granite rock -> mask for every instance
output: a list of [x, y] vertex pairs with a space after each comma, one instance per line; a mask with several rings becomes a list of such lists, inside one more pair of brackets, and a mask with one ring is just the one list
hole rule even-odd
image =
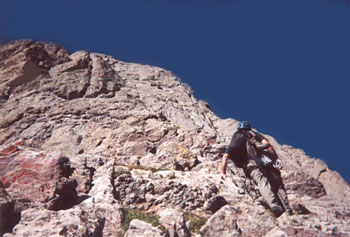
[[[86, 51], [70, 53], [58, 44], [19, 40], [0, 46], [0, 181], [4, 184], [0, 188], [0, 213], [9, 213], [9, 219], [2, 222], [0, 232], [7, 236], [119, 236], [126, 224], [123, 209], [127, 208], [151, 214], [160, 214], [160, 221], [170, 236], [345, 236], [350, 232], [350, 187], [337, 172], [331, 170], [323, 161], [309, 157], [301, 150], [279, 143], [271, 136], [265, 134], [284, 164], [282, 175], [294, 215], [284, 214], [276, 219], [266, 208], [253, 183], [244, 178], [243, 171], [229, 163], [227, 181], [220, 180], [220, 160], [238, 124], [235, 119], [220, 119], [211, 109], [208, 103], [195, 98], [191, 89], [171, 72], [158, 67], [119, 61], [110, 56]], [[126, 236], [165, 236], [161, 228], [153, 227], [141, 220], [131, 220]], [[188, 221], [199, 225], [196, 231], [185, 224], [183, 215], [201, 217], [200, 221]]]

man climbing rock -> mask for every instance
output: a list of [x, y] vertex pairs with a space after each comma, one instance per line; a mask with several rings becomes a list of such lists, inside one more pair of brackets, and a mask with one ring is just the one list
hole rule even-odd
[[222, 179], [226, 180], [226, 175], [227, 159], [231, 159], [234, 163], [236, 167], [243, 169], [246, 176], [251, 179], [258, 187], [261, 195], [270, 208], [272, 213], [277, 217], [278, 217], [286, 210], [290, 215], [292, 212], [289, 206], [285, 188], [279, 170], [283, 168], [283, 166], [276, 152], [266, 138], [257, 132], [252, 130], [249, 122], [245, 121], [239, 124], [238, 129], [233, 135], [230, 143], [222, 159], [221, 168]]

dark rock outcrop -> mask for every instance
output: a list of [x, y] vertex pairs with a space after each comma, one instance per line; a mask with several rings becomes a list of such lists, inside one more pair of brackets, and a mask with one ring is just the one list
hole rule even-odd
[[325, 189], [321, 182], [320, 182], [314, 178], [305, 174], [306, 173], [292, 173], [285, 178], [286, 188], [292, 192], [293, 192], [300, 195], [300, 196], [307, 195], [314, 198], [319, 198], [326, 195], [327, 194]]
[[13, 227], [19, 222], [20, 218], [20, 213], [15, 208], [15, 201], [11, 199], [11, 198], [6, 191], [4, 186], [2, 182], [0, 180], [0, 231], [0, 235], [2, 235], [7, 232], [11, 232]]

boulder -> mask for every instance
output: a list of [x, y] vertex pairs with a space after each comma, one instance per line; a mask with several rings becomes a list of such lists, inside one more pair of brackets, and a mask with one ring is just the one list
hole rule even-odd
[[[17, 200], [15, 207], [22, 211], [28, 207], [37, 205], [46, 206], [51, 209], [57, 210], [62, 209], [66, 209], [74, 205], [77, 199], [77, 194], [75, 190], [77, 184], [75, 180], [71, 180], [70, 177], [74, 170], [70, 165], [69, 159], [65, 157], [61, 157], [57, 154], [53, 153], [48, 153], [22, 146], [15, 146], [13, 145], [1, 151], [6, 156], [1, 156], [0, 171], [0, 179], [3, 183], [11, 197]], [[9, 154], [10, 152], [16, 150], [16, 152]]]
[[228, 203], [225, 199], [224, 197], [220, 196], [214, 196], [213, 198], [209, 199], [206, 206], [206, 210], [207, 210], [214, 214], [217, 211]]
[[239, 213], [239, 211], [230, 206], [227, 205], [222, 208], [209, 218], [209, 219], [206, 223], [200, 230], [200, 235], [203, 236], [222, 236], [224, 237], [239, 236], [243, 233], [237, 224], [237, 220]]
[[190, 233], [186, 225], [184, 215], [182, 211], [177, 210], [169, 208], [166, 208], [159, 213], [160, 219], [160, 223], [167, 229], [169, 237], [189, 237]]
[[[14, 226], [13, 232], [15, 236], [36, 236], [40, 237], [49, 236], [88, 236], [102, 236], [102, 232], [105, 221], [103, 217], [98, 216], [95, 212], [87, 212], [78, 207], [75, 207], [70, 209], [57, 212], [44, 209], [40, 211], [33, 209], [28, 209], [22, 212], [21, 219], [18, 225]], [[81, 225], [83, 221], [84, 225]]]
[[154, 227], [150, 224], [146, 222], [139, 220], [135, 219], [130, 222], [128, 231], [125, 233], [125, 237], [156, 237], [165, 236], [165, 234], [161, 232], [158, 228]]

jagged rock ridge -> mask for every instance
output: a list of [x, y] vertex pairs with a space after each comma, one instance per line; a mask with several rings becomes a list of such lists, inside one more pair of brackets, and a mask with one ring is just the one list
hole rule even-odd
[[[284, 163], [285, 168], [282, 174], [295, 215], [291, 216], [283, 215], [276, 220], [262, 205], [260, 197], [250, 187], [240, 171], [230, 164], [231, 176], [225, 183], [220, 180], [219, 167], [222, 154], [238, 122], [232, 119], [221, 119], [213, 113], [206, 102], [197, 100], [189, 88], [170, 72], [157, 67], [121, 62], [110, 56], [82, 51], [70, 54], [62, 47], [54, 44], [22, 40], [3, 45], [0, 50], [0, 202], [0, 234], [7, 236], [117, 236], [123, 234], [129, 236], [191, 236], [347, 236], [350, 231], [350, 188], [338, 173], [329, 169], [322, 161], [310, 158], [301, 151], [278, 143], [268, 135]], [[159, 215], [160, 226], [155, 227], [136, 219], [130, 222], [129, 229], [124, 229], [129, 209]], [[190, 216], [201, 217], [204, 224], [198, 232], [191, 227], [195, 221]]]

